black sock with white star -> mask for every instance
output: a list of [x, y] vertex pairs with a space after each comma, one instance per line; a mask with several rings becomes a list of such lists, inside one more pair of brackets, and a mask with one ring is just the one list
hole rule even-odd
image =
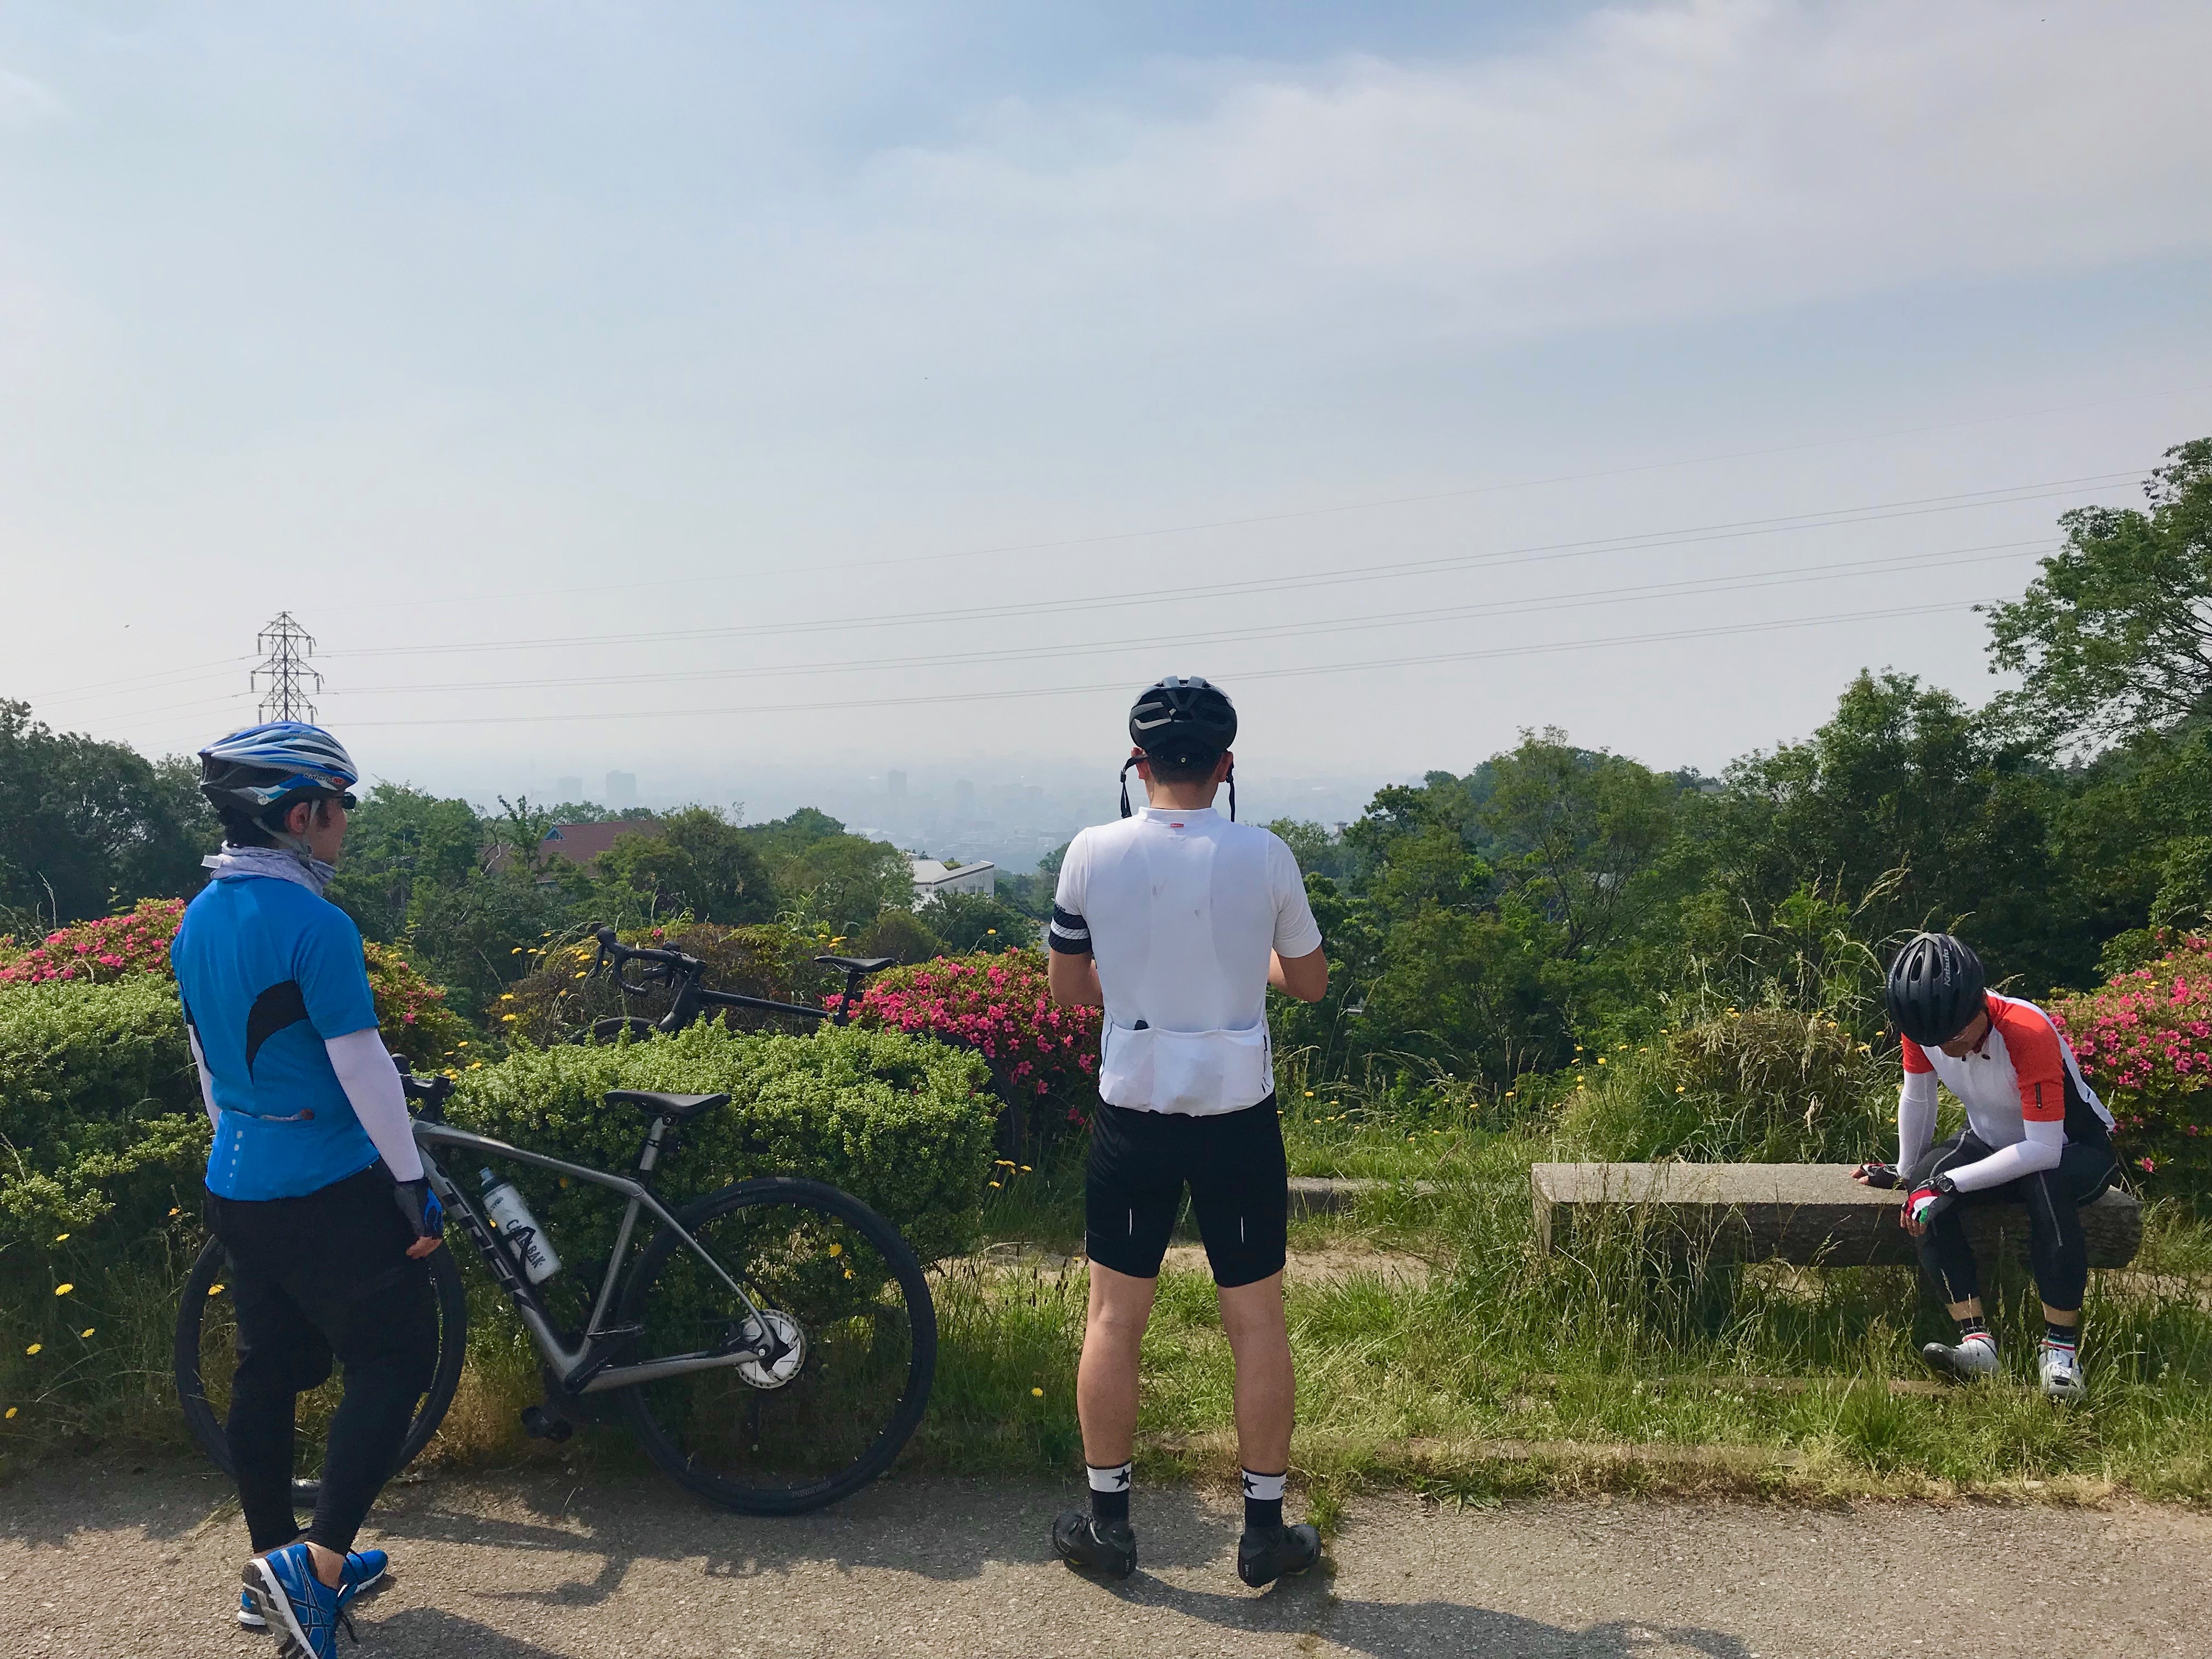
[[1094, 1523], [1127, 1522], [1133, 1465], [1126, 1462], [1109, 1468], [1086, 1465], [1090, 1494], [1091, 1512]]
[[1242, 1471], [1244, 1501], [1244, 1524], [1248, 1528], [1277, 1527], [1282, 1524], [1282, 1503], [1287, 1473], [1261, 1474], [1247, 1469]]

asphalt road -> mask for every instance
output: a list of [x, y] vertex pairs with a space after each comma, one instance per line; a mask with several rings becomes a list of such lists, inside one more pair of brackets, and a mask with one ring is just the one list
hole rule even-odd
[[[1074, 1486], [945, 1480], [889, 1482], [830, 1513], [789, 1522], [726, 1516], [656, 1483], [584, 1490], [557, 1476], [426, 1481], [393, 1492], [368, 1537], [393, 1553], [396, 1583], [358, 1620], [362, 1655], [530, 1659], [624, 1659], [629, 1656], [1543, 1656], [1562, 1659], [1844, 1659], [1844, 1656], [2087, 1656], [2093, 1659], [2212, 1655], [2212, 1516], [2127, 1504], [2101, 1510], [1871, 1504], [1838, 1509], [1650, 1502], [1551, 1502], [1474, 1512], [1382, 1497], [1353, 1504], [1327, 1571], [1255, 1595], [1234, 1580], [1235, 1510], [1182, 1491], [1138, 1492], [1140, 1571], [1121, 1587], [1084, 1581], [1049, 1558], [1046, 1527]], [[273, 1643], [229, 1626], [244, 1534], [217, 1480], [198, 1471], [87, 1464], [0, 1488], [0, 1655], [145, 1659], [273, 1653]]]

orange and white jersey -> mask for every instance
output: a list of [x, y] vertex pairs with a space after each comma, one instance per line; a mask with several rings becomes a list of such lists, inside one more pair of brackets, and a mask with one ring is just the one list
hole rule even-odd
[[1970, 1129], [1984, 1145], [1997, 1150], [2030, 1140], [2063, 1146], [2064, 1141], [2100, 1136], [2114, 1127], [2114, 1120], [2083, 1077], [2070, 1047], [2044, 1011], [2024, 1000], [1988, 994], [1989, 1030], [1977, 1048], [1958, 1059], [1906, 1039], [1901, 1043], [1905, 1086], [1900, 1100], [1900, 1154], [1908, 1163], [1925, 1150], [1934, 1121], [1936, 1082], [1948, 1088], [1966, 1108]]

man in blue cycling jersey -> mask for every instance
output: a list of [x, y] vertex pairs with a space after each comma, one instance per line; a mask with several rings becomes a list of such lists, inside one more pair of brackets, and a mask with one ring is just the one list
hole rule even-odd
[[[1278, 836], [1234, 821], [1233, 743], [1238, 719], [1226, 695], [1201, 678], [1167, 678], [1141, 693], [1130, 714], [1131, 757], [1147, 789], [1147, 808], [1114, 824], [1084, 830], [1062, 860], [1049, 932], [1051, 994], [1059, 1003], [1103, 1007], [1100, 1092], [1085, 1177], [1089, 1307], [1076, 1390], [1090, 1491], [1089, 1508], [1059, 1516], [1051, 1531], [1054, 1551], [1073, 1565], [1127, 1578], [1137, 1563], [1129, 1508], [1141, 1342], [1171, 1231], [1188, 1187], [1235, 1363], [1234, 1414], [1242, 1463], [1245, 1524], [1236, 1560], [1240, 1579], [1255, 1589], [1312, 1568], [1321, 1553], [1316, 1528], [1282, 1520], [1296, 1396], [1281, 1285], [1286, 1257], [1287, 1168], [1274, 1091], [1265, 1000], [1270, 986], [1309, 1002], [1326, 994], [1327, 960], [1294, 856]], [[1230, 817], [1212, 810], [1223, 784], [1230, 786]]]
[[[386, 1553], [352, 1547], [371, 1503], [394, 1471], [406, 1431], [435, 1367], [438, 1334], [426, 1259], [438, 1246], [443, 1219], [414, 1144], [398, 1076], [380, 1036], [358, 930], [322, 893], [341, 848], [358, 772], [337, 740], [315, 726], [281, 721], [239, 731], [202, 750], [202, 790], [222, 819], [226, 845], [207, 861], [213, 878], [189, 906], [170, 952], [214, 1139], [206, 1173], [208, 1224], [230, 1256], [238, 1358], [225, 1429], [254, 1556], [244, 1571], [238, 1622], [276, 1634], [288, 1658], [331, 1659], [337, 1628], [352, 1601], [386, 1582]], [[302, 1539], [292, 1504], [295, 1397], [329, 1378], [334, 1359], [344, 1368], [343, 1397], [331, 1423], [315, 1516]]]

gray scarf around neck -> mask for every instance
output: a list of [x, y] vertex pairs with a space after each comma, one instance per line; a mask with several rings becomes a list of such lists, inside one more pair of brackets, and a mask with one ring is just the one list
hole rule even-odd
[[244, 847], [226, 843], [218, 853], [206, 856], [202, 862], [214, 880], [236, 879], [257, 877], [286, 880], [307, 887], [319, 896], [335, 872], [334, 866], [306, 854], [276, 848]]

